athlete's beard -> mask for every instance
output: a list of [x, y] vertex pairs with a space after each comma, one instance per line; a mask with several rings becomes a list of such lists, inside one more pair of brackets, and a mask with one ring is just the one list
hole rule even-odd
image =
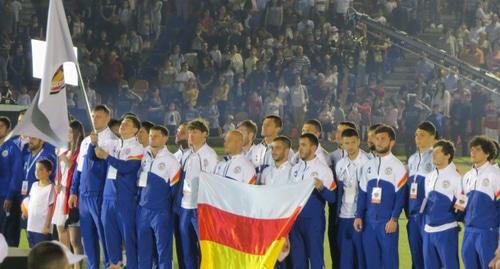
[[177, 142], [177, 144], [181, 146], [182, 149], [187, 149], [189, 147], [188, 142], [188, 140], [186, 139], [184, 139]]
[[375, 145], [371, 144], [370, 146], [369, 144], [369, 149], [371, 152], [375, 152], [376, 150], [376, 149]]
[[387, 146], [387, 147], [380, 149], [376, 149], [376, 152], [379, 154], [385, 154], [389, 152], [390, 150], [390, 146]]

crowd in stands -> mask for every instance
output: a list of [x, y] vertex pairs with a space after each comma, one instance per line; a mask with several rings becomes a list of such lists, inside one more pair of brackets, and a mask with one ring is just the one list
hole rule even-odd
[[[79, 48], [79, 61], [91, 107], [99, 103], [111, 105], [116, 118], [130, 111], [144, 119], [167, 125], [173, 131], [180, 122], [202, 117], [209, 120], [212, 135], [216, 136], [233, 127], [238, 120], [249, 118], [255, 120], [272, 113], [281, 116], [287, 124], [285, 132], [293, 137], [306, 118], [318, 118], [324, 126], [327, 138], [337, 122], [352, 120], [364, 130], [374, 122], [383, 122], [391, 125], [411, 139], [417, 123], [425, 119], [431, 120], [442, 134], [454, 135], [465, 144], [471, 135], [489, 132], [491, 136], [498, 138], [498, 108], [488, 92], [463, 76], [456, 67], [446, 68], [427, 59], [424, 54], [416, 64], [415, 82], [404, 86], [396, 93], [386, 93], [383, 82], [393, 71], [399, 59], [405, 56], [398, 44], [380, 35], [371, 35], [365, 25], [352, 16], [351, 6], [369, 14], [376, 20], [417, 35], [429, 26], [443, 28], [442, 48], [452, 55], [497, 73], [500, 59], [498, 5], [494, 1], [464, 0], [455, 5], [455, 1], [377, 0], [314, 0], [213, 0], [209, 1], [115, 0], [75, 0], [64, 2], [74, 45]], [[38, 81], [32, 78], [30, 39], [44, 39], [46, 9], [35, 3], [36, 12], [28, 22], [20, 19], [24, 9], [20, 0], [2, 0], [0, 8], [0, 83], [2, 87], [1, 102], [27, 105], [38, 88]], [[85, 116], [85, 101], [79, 87], [68, 90], [68, 104], [73, 115]], [[443, 26], [440, 19], [443, 9], [464, 21], [456, 29], [451, 25]]]

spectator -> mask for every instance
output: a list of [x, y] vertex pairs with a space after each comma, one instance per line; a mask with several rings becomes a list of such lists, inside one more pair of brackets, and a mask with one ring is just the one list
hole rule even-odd
[[100, 90], [101, 97], [103, 98], [102, 102], [105, 103], [114, 104], [114, 100], [113, 96], [116, 96], [120, 83], [123, 77], [123, 67], [121, 63], [117, 60], [118, 56], [115, 51], [111, 51], [108, 56], [106, 60], [101, 67], [99, 72]]
[[498, 110], [494, 100], [490, 99], [486, 104], [484, 120], [483, 124], [484, 128], [484, 134], [489, 137], [495, 141], [498, 141], [499, 136], [500, 124], [500, 114]]
[[211, 98], [209, 103], [207, 107], [206, 116], [208, 120], [209, 126], [209, 133], [214, 136], [219, 136], [221, 135], [220, 124], [219, 118], [220, 118], [219, 108], [218, 108], [216, 99], [215, 98]]
[[444, 83], [440, 82], [439, 82], [435, 85], [435, 89], [431, 100], [431, 106], [434, 110], [435, 106], [444, 116], [448, 117], [450, 116], [451, 96], [448, 90], [446, 90]]
[[225, 117], [225, 122], [222, 128], [223, 130], [223, 135], [227, 134], [230, 131], [235, 129], [236, 128], [234, 123], [234, 119], [233, 115], [229, 114]]
[[19, 105], [27, 106], [31, 103], [31, 99], [30, 95], [29, 95], [26, 87], [24, 86], [22, 86], [21, 89], [21, 94], [18, 96], [17, 101], [16, 103]]
[[181, 122], [181, 116], [179, 111], [178, 110], [175, 102], [171, 102], [168, 107], [168, 110], [165, 115], [164, 121], [164, 125], [168, 128], [169, 132], [174, 133], [177, 128]]
[[466, 90], [462, 91], [457, 90], [454, 94], [454, 96], [450, 112], [451, 118], [451, 129], [450, 127], [451, 138], [459, 145], [458, 141], [461, 141], [462, 151], [463, 156], [467, 155], [469, 132], [470, 134], [470, 129], [468, 125], [471, 118], [470, 91]]
[[305, 113], [307, 112], [309, 100], [308, 90], [307, 87], [302, 84], [300, 76], [296, 76], [294, 81], [294, 85], [290, 89], [290, 94], [291, 98], [290, 107], [292, 115], [294, 126], [302, 126], [304, 121]]

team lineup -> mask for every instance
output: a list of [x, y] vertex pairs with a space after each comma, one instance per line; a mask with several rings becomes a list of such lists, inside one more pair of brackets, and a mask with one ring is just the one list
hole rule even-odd
[[[461, 255], [465, 268], [487, 268], [498, 247], [500, 214], [500, 171], [496, 162], [499, 152], [498, 142], [483, 136], [473, 137], [469, 145], [472, 168], [462, 177], [454, 164], [455, 146], [451, 141], [438, 138], [435, 126], [427, 121], [420, 123], [415, 131], [416, 152], [409, 159], [406, 167], [392, 152], [397, 140], [394, 128], [379, 123], [368, 128], [368, 152], [360, 149], [361, 135], [352, 122], [342, 122], [337, 125], [336, 138], [339, 148], [330, 154], [319, 144], [323, 126], [316, 120], [308, 120], [303, 124], [296, 154], [289, 138], [280, 134], [283, 123], [278, 116], [271, 115], [264, 118], [260, 130], [263, 141], [253, 144], [258, 132], [257, 124], [250, 120], [241, 121], [235, 130], [227, 132], [224, 139], [225, 158], [219, 160], [216, 152], [207, 143], [209, 132], [208, 124], [202, 119], [180, 124], [174, 137], [179, 148], [173, 155], [167, 148], [169, 132], [164, 126], [145, 126], [134, 114], [125, 114], [116, 136], [109, 127], [110, 109], [98, 104], [92, 111], [93, 132], [86, 138], [80, 122], [71, 121], [67, 149], [61, 150], [34, 137], [17, 137], [3, 141], [11, 126], [8, 118], [0, 117], [0, 138], [2, 193], [5, 213], [0, 218], [8, 244], [19, 244], [20, 228], [25, 220], [30, 247], [51, 238], [50, 225], [66, 222], [63, 215], [78, 209], [78, 221], [71, 224], [80, 228], [84, 252], [87, 257], [87, 268], [97, 269], [101, 263], [107, 268], [172, 268], [174, 248], [180, 268], [199, 268], [201, 263], [198, 223], [205, 221], [198, 218], [197, 208], [200, 174], [206, 172], [245, 184], [277, 186], [296, 183], [306, 180], [314, 182], [315, 189], [295, 222], [275, 268], [325, 268], [324, 253], [324, 238], [327, 231], [334, 268], [399, 268], [398, 242], [399, 236], [399, 217], [403, 211], [408, 219], [407, 229], [413, 268], [459, 268], [459, 221], [465, 224]], [[62, 191], [56, 178], [63, 179]], [[144, 131], [146, 140], [139, 136]], [[329, 214], [324, 213], [327, 203]]]

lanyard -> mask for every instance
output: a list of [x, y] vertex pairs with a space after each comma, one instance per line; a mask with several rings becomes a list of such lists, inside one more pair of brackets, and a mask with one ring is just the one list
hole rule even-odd
[[359, 182], [359, 177], [357, 169], [357, 167], [354, 162], [350, 162], [346, 165], [345, 169], [347, 174], [348, 179], [347, 177], [347, 182], [351, 182], [352, 181], [351, 179], [351, 175], [349, 171], [349, 168], [352, 164], [355, 168], [355, 177], [356, 183]]
[[227, 174], [228, 172], [233, 159], [230, 156], [230, 158], [226, 163], [226, 164], [223, 174], [224, 177], [227, 177]]
[[437, 176], [435, 180], [434, 179], [434, 183], [433, 186], [432, 191], [435, 191], [436, 185], [439, 179], [440, 174], [438, 169], [436, 167]]
[[304, 167], [303, 171], [302, 172], [302, 179], [301, 179], [303, 182], [305, 173], [309, 168], [306, 161], [304, 161], [305, 166]]
[[417, 165], [416, 172], [413, 178], [413, 183], [417, 183], [416, 182], [418, 175], [420, 165], [422, 157], [420, 151], [418, 152], [419, 156], [419, 160]]
[[380, 175], [381, 161], [381, 157], [377, 158], [379, 159], [379, 162], [377, 172], [377, 184], [376, 182], [377, 187], [379, 187]]
[[43, 148], [36, 156], [32, 158], [32, 155], [30, 155], [30, 159], [29, 163], [28, 161], [29, 165], [26, 170], [26, 176], [28, 176], [28, 174], [34, 164], [39, 157], [43, 152]]

